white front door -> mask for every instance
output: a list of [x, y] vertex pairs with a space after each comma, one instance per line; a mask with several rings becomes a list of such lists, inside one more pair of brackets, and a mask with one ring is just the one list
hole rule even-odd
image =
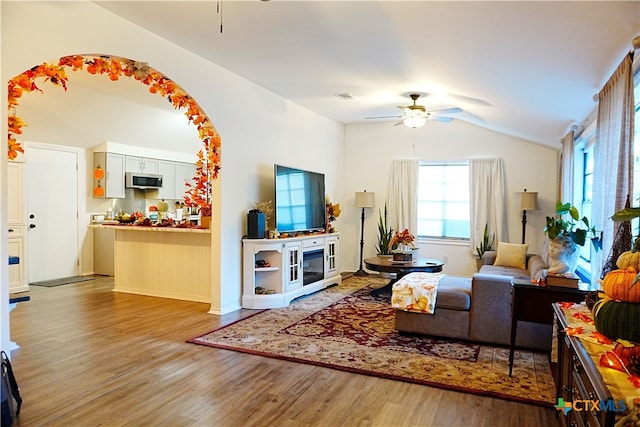
[[78, 224], [77, 211], [78, 192], [77, 152], [38, 148], [30, 146], [27, 155], [27, 183], [26, 187], [27, 199], [28, 265], [28, 275], [30, 283], [46, 280], [76, 276], [78, 271]]

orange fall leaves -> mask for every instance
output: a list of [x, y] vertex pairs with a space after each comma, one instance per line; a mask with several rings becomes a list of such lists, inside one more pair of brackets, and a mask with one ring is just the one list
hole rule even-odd
[[184, 200], [198, 206], [211, 207], [211, 180], [216, 179], [220, 168], [220, 137], [211, 122], [196, 102], [174, 82], [151, 68], [147, 64], [122, 58], [101, 56], [95, 57], [76, 55], [60, 58], [57, 65], [44, 63], [28, 70], [10, 80], [8, 84], [8, 158], [12, 160], [16, 158], [19, 152], [24, 153], [21, 143], [17, 141], [16, 136], [22, 134], [22, 128], [26, 126], [25, 122], [15, 114], [19, 98], [26, 92], [43, 91], [36, 85], [36, 81], [49, 82], [66, 90], [68, 78], [66, 74], [66, 66], [77, 72], [84, 69], [91, 74], [107, 75], [113, 82], [123, 76], [133, 78], [148, 86], [151, 93], [157, 93], [169, 100], [175, 109], [185, 109], [186, 118], [197, 127], [200, 138], [205, 146], [198, 154], [197, 170], [194, 185], [189, 186]]

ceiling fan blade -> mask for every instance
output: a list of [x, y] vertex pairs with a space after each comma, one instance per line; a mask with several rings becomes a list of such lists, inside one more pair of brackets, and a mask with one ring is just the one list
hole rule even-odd
[[398, 126], [404, 124], [404, 120], [405, 119], [401, 120], [398, 122], [394, 124], [394, 126]]
[[454, 108], [450, 108], [435, 110], [430, 110], [429, 113], [432, 114], [448, 114], [459, 113], [463, 111], [462, 109], [457, 107], [452, 107]]
[[365, 117], [365, 119], [379, 119], [396, 118], [400, 118], [403, 116], [395, 115], [393, 116], [381, 116]]
[[443, 122], [450, 122], [454, 120], [453, 118], [447, 117], [435, 116], [431, 116], [427, 118], [427, 120]]
[[446, 97], [463, 102], [476, 105], [487, 106], [491, 106], [491, 104], [484, 100], [467, 96], [449, 93], [445, 93], [441, 95], [436, 94], [432, 93], [424, 93], [424, 97], [437, 97], [439, 96]]

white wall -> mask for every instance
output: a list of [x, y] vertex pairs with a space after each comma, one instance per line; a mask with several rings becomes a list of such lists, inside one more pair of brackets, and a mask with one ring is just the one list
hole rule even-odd
[[[421, 128], [413, 130], [402, 126], [393, 126], [393, 122], [346, 126], [345, 147], [345, 197], [342, 217], [337, 221], [337, 228], [344, 232], [341, 241], [343, 269], [347, 270], [357, 268], [359, 260], [360, 220], [361, 211], [353, 207], [354, 193], [365, 189], [376, 193], [376, 204], [382, 210], [387, 196], [388, 181], [391, 162], [395, 159], [446, 160], [465, 160], [475, 158], [504, 158], [507, 176], [508, 205], [508, 229], [510, 242], [520, 243], [522, 231], [522, 213], [519, 209], [519, 197], [515, 194], [524, 190], [539, 192], [540, 211], [528, 212], [527, 219], [526, 241], [530, 244], [530, 252], [537, 253], [544, 236], [545, 215], [554, 215], [556, 196], [557, 168], [557, 151], [548, 147], [489, 131], [455, 119], [452, 123], [428, 122]], [[452, 243], [447, 244], [419, 241], [419, 256], [448, 260], [443, 269], [447, 274], [469, 276], [475, 271], [475, 261], [468, 244]], [[378, 209], [366, 209], [364, 258], [375, 255], [377, 236]]]
[[[239, 308], [241, 296], [241, 238], [246, 232], [246, 212], [258, 201], [272, 199], [272, 169], [275, 162], [324, 172], [327, 178], [327, 191], [333, 195], [341, 195], [344, 126], [300, 107], [140, 28], [88, 2], [2, 2], [2, 81], [6, 81], [37, 64], [71, 54], [108, 54], [148, 62], [150, 66], [171, 77], [197, 101], [212, 121], [222, 138], [222, 172], [215, 186], [214, 213], [212, 226], [213, 252], [220, 255], [212, 259], [214, 273], [212, 313], [225, 313]], [[67, 144], [82, 146], [87, 141], [74, 141], [71, 132]], [[180, 151], [180, 145], [157, 148], [171, 151]], [[8, 287], [3, 272], [2, 295], [6, 294]], [[2, 110], [2, 126], [6, 126], [6, 110]], [[1, 162], [1, 177], [6, 174], [5, 162]], [[0, 213], [2, 225], [6, 229], [6, 217]], [[28, 127], [24, 131], [24, 139], [29, 140]], [[53, 87], [43, 85], [45, 93]], [[3, 334], [7, 331], [3, 320]], [[70, 82], [74, 75], [69, 72]]]

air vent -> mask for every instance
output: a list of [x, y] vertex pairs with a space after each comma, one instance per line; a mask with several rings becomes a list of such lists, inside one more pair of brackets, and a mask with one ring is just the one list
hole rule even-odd
[[353, 98], [353, 96], [349, 93], [336, 93], [335, 96], [342, 100], [352, 100]]

